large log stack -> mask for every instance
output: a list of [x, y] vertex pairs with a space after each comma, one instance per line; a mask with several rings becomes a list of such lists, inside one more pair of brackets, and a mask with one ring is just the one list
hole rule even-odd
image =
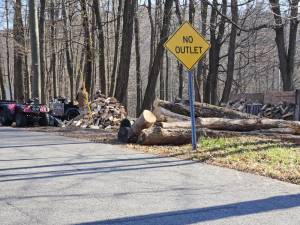
[[[166, 144], [177, 145], [191, 143], [191, 133], [189, 102], [187, 101], [182, 101], [170, 102], [159, 100], [155, 100], [153, 114], [151, 115], [149, 111], [143, 113], [141, 116], [132, 127], [120, 128], [119, 133], [119, 140], [123, 142], [135, 142], [146, 145], [161, 145]], [[262, 118], [226, 108], [200, 103], [195, 103], [197, 136], [201, 135], [212, 136], [217, 136], [219, 132], [221, 135], [227, 134], [231, 136], [238, 135], [251, 132], [251, 134], [271, 133], [290, 134], [300, 135], [300, 122], [275, 119]], [[151, 122], [145, 120], [145, 113], [147, 118], [151, 118]], [[141, 127], [135, 130], [135, 126]]]

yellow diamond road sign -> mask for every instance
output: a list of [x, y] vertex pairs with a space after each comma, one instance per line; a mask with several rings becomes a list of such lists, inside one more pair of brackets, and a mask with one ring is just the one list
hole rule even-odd
[[164, 44], [165, 48], [171, 52], [187, 69], [187, 70], [191, 70], [197, 63], [205, 54], [210, 47], [210, 45], [200, 33], [188, 22], [184, 22], [169, 38]]

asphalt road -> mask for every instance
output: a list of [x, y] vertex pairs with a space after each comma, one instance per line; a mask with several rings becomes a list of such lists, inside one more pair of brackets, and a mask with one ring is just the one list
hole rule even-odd
[[19, 225], [49, 224], [53, 225], [68, 224], [118, 224], [151, 225], [224, 224], [229, 225], [244, 224], [300, 225], [300, 186], [290, 184], [254, 175], [194, 162], [143, 154], [111, 145], [98, 144], [62, 137], [53, 136], [46, 133], [38, 133], [28, 132], [18, 129], [0, 127], [0, 225], [12, 224]]

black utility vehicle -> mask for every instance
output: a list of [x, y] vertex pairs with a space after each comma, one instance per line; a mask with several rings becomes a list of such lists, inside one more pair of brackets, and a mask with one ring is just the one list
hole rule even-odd
[[64, 98], [56, 98], [51, 102], [50, 103], [50, 115], [61, 120], [71, 120], [80, 114], [78, 106], [75, 105], [71, 102]]

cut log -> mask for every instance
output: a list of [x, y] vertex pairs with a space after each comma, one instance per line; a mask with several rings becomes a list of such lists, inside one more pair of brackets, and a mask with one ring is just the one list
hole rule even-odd
[[168, 121], [169, 122], [182, 121], [186, 121], [190, 120], [190, 117], [182, 115], [172, 112], [171, 111], [166, 109], [162, 107], [155, 107], [153, 111], [153, 113], [156, 117], [158, 122], [159, 121], [164, 122]]
[[121, 126], [118, 133], [118, 140], [122, 142], [123, 143], [129, 143], [136, 142], [138, 136], [144, 128], [145, 129], [152, 127], [156, 121], [156, 116], [151, 112], [147, 110], [144, 110], [142, 114], [140, 116], [135, 122], [132, 126]]
[[[167, 129], [157, 126], [155, 126], [148, 129], [143, 130], [139, 136], [137, 141], [139, 144], [148, 145], [178, 145], [187, 144], [191, 142], [191, 130], [189, 129], [179, 129], [181, 128], [175, 129]], [[199, 136], [200, 132], [198, 129], [197, 133], [197, 137]]]
[[[198, 128], [206, 128], [214, 130], [240, 131], [251, 131], [265, 129], [279, 128], [282, 129], [288, 129], [289, 133], [300, 134], [300, 122], [296, 121], [275, 120], [271, 119], [235, 119], [213, 118], [197, 118], [196, 123]], [[158, 125], [166, 129], [179, 129], [183, 128], [187, 129], [191, 126], [189, 121], [183, 121], [181, 122], [176, 122], [170, 123], [160, 122]]]
[[156, 121], [156, 117], [151, 111], [145, 110], [144, 110], [140, 116], [131, 127], [133, 134], [138, 135], [144, 129], [151, 127]]
[[[233, 119], [242, 119], [255, 118], [259, 118], [256, 116], [239, 112], [228, 108], [224, 108], [204, 103], [195, 102], [195, 116], [198, 117], [217, 117]], [[170, 111], [174, 113], [186, 116], [190, 116], [189, 103], [188, 101], [182, 101], [173, 103], [171, 102], [160, 100], [157, 99], [154, 103], [154, 108], [161, 107]]]

